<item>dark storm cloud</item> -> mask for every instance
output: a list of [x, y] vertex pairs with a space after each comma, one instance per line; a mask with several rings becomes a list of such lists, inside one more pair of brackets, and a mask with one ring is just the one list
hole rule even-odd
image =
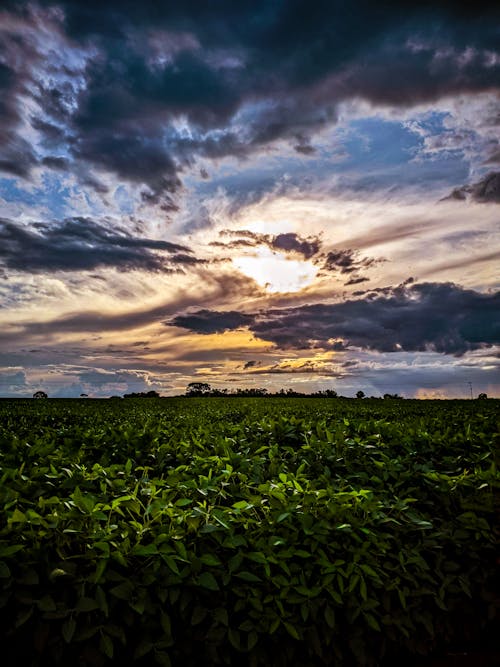
[[295, 233], [283, 233], [276, 235], [263, 234], [250, 231], [251, 230], [224, 230], [219, 235], [224, 236], [237, 237], [233, 240], [228, 242], [212, 242], [211, 245], [233, 249], [243, 247], [255, 247], [260, 245], [264, 245], [279, 252], [302, 255], [305, 259], [309, 259], [317, 254], [321, 247], [321, 240], [315, 236], [304, 238]]
[[367, 277], [363, 277], [359, 276], [360, 277], [353, 277], [348, 280], [345, 284], [346, 286], [359, 284], [363, 282], [365, 282], [369, 280]]
[[500, 172], [490, 172], [477, 182], [471, 185], [465, 185], [455, 189], [452, 192], [446, 199], [450, 200], [465, 200], [469, 197], [479, 203], [500, 203]]
[[307, 260], [318, 253], [321, 244], [318, 238], [312, 237], [305, 239], [294, 233], [283, 233], [275, 236], [272, 239], [270, 247], [274, 249], [286, 252], [293, 252], [301, 255]]
[[[383, 291], [375, 291], [363, 298], [334, 304], [317, 304], [252, 314], [224, 313], [205, 310], [174, 318], [168, 323], [200, 333], [216, 332], [247, 325], [254, 335], [281, 348], [307, 348], [356, 347], [383, 352], [414, 351], [432, 351], [449, 354], [461, 355], [468, 351], [500, 343], [500, 293], [486, 294], [464, 289], [451, 283], [431, 283], [413, 284], [407, 283], [395, 288], [388, 288]], [[236, 323], [231, 326], [232, 316]]]
[[200, 310], [190, 314], [176, 316], [166, 323], [166, 325], [179, 327], [194, 331], [201, 334], [207, 334], [222, 333], [229, 330], [233, 330], [250, 325], [253, 321], [253, 316], [235, 311], [220, 311]]
[[169, 271], [184, 264], [191, 264], [198, 261], [187, 247], [164, 241], [134, 237], [124, 232], [109, 229], [88, 218], [72, 218], [54, 224], [35, 223], [28, 227], [19, 225], [10, 220], [0, 218], [0, 260], [6, 268], [34, 273], [52, 271], [75, 271], [90, 270], [100, 267], [114, 267], [122, 270]]
[[23, 178], [30, 178], [31, 169], [37, 164], [37, 157], [31, 145], [22, 135], [20, 128], [23, 117], [23, 107], [22, 96], [28, 94], [29, 88], [33, 81], [31, 67], [39, 56], [36, 49], [28, 38], [14, 31], [13, 33], [3, 27], [0, 21], [0, 172]]
[[343, 274], [348, 274], [371, 267], [384, 260], [366, 257], [359, 257], [358, 253], [350, 249], [343, 250], [333, 250], [327, 253], [322, 269], [330, 271], [337, 271]]
[[[78, 87], [70, 74], [73, 64], [54, 65], [52, 75], [29, 89], [43, 110], [33, 121], [48, 146], [60, 142], [74, 161], [107, 170], [125, 180], [145, 185], [144, 201], [175, 208], [175, 195], [181, 187], [181, 170], [192, 166], [197, 157], [245, 156], [280, 138], [291, 142], [297, 151], [307, 155], [313, 150], [308, 139], [316, 129], [335, 121], [337, 104], [344, 99], [362, 98], [376, 104], [404, 106], [435, 100], [445, 95], [492, 90], [499, 85], [500, 65], [494, 55], [498, 47], [498, 11], [479, 1], [464, 11], [451, 2], [376, 3], [366, 0], [349, 3], [328, 0], [279, 2], [253, 1], [208, 3], [196, 0], [179, 3], [159, 3], [154, 0], [98, 2], [94, 0], [41, 0], [41, 6], [62, 9], [62, 29], [72, 41], [88, 50], [83, 72], [84, 86]], [[15, 132], [23, 83], [29, 80], [28, 68], [13, 67], [21, 60], [11, 54], [33, 49], [26, 41], [11, 47], [1, 61], [0, 82], [4, 132]], [[35, 158], [17, 136], [9, 135], [10, 151], [0, 164], [0, 168], [20, 176], [27, 176]], [[29, 3], [11, 2], [6, 4], [34, 28], [40, 15], [28, 12]], [[181, 117], [190, 124], [188, 139], [172, 122]]]
[[43, 158], [41, 162], [43, 165], [48, 167], [52, 169], [62, 171], [68, 168], [69, 164], [67, 159], [62, 157], [54, 156], [48, 156]]

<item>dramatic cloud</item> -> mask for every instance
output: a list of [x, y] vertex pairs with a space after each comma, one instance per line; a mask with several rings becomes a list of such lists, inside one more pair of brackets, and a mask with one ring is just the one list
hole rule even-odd
[[200, 333], [213, 333], [247, 325], [254, 335], [281, 348], [315, 348], [338, 349], [356, 347], [383, 352], [416, 351], [431, 351], [462, 356], [467, 351], [500, 343], [500, 292], [493, 294], [483, 294], [448, 283], [423, 283], [409, 286], [405, 285], [388, 290], [382, 294], [375, 292], [365, 298], [333, 304], [317, 304], [253, 314], [222, 313], [204, 310], [190, 315], [175, 317], [168, 323]]
[[491, 172], [483, 177], [481, 180], [471, 185], [467, 185], [454, 189], [447, 199], [466, 200], [469, 195], [475, 201], [481, 203], [500, 203], [500, 172]]
[[6, 268], [35, 273], [57, 271], [86, 271], [102, 267], [111, 267], [129, 271], [140, 269], [153, 272], [178, 270], [184, 265], [194, 264], [198, 261], [187, 247], [163, 241], [133, 237], [124, 231], [119, 232], [111, 230], [87, 218], [77, 218], [50, 224], [36, 223], [28, 227], [19, 225], [10, 220], [0, 219], [0, 259]]
[[234, 311], [223, 312], [204, 310], [199, 310], [194, 313], [185, 315], [180, 315], [167, 322], [168, 325], [180, 327], [204, 334], [222, 333], [225, 331], [237, 329], [251, 324], [254, 318], [250, 315]]
[[294, 254], [302, 256], [306, 260], [318, 254], [321, 247], [321, 242], [319, 238], [312, 236], [306, 238], [302, 237], [295, 233], [283, 233], [275, 235], [263, 234], [254, 232], [247, 230], [224, 230], [219, 233], [223, 236], [237, 237], [233, 240], [228, 242], [212, 242], [212, 245], [229, 249], [245, 248], [249, 248], [261, 245], [266, 246], [273, 250], [288, 254]]
[[[360, 257], [358, 253], [350, 249], [344, 250], [333, 250], [327, 253], [323, 266], [323, 271], [334, 272], [350, 275], [363, 269], [367, 269], [383, 261], [383, 259], [378, 259], [366, 257]], [[352, 285], [367, 281], [368, 278], [353, 274], [345, 284]]]
[[[80, 174], [82, 163], [144, 187], [143, 200], [175, 211], [175, 196], [182, 186], [180, 173], [200, 157], [246, 156], [279, 139], [289, 140], [302, 156], [315, 152], [308, 139], [312, 133], [335, 121], [340, 101], [361, 98], [378, 105], [409, 106], [455, 94], [494, 90], [500, 75], [495, 20], [499, 13], [481, 2], [465, 13], [448, 2], [398, 4], [390, 2], [381, 6], [364, 0], [351, 4], [321, 1], [312, 6], [304, 1], [287, 3], [219, 2], [215, 8], [193, 0], [175, 8], [150, 1], [138, 3], [113, 1], [105, 3], [45, 0], [38, 12], [30, 2], [6, 3], [12, 9], [3, 32], [7, 43], [0, 72], [3, 114], [7, 120], [0, 169], [19, 176], [27, 176], [38, 158], [15, 130], [21, 96], [32, 96], [38, 108], [32, 116], [32, 125], [41, 133], [44, 143], [63, 150]], [[69, 64], [49, 51], [49, 68], [33, 33], [42, 21], [57, 45], [78, 44], [79, 57]], [[21, 56], [31, 65], [20, 68]]]
[[[473, 361], [475, 382], [491, 395], [500, 391], [491, 359], [498, 340], [498, 254], [500, 52], [498, 42], [499, 9], [489, 2], [412, 1], [332, 0], [235, 0], [168, 2], [153, 0], [3, 0], [0, 5], [0, 270], [2, 394], [26, 395], [45, 387], [51, 396], [105, 395], [152, 388], [175, 394], [191, 381], [263, 383], [272, 392], [282, 381], [308, 391], [323, 388], [331, 376], [349, 395], [358, 379], [367, 393], [389, 385], [392, 368], [400, 388], [412, 371], [413, 394], [442, 374], [456, 379]], [[411, 273], [417, 282], [403, 281]]]

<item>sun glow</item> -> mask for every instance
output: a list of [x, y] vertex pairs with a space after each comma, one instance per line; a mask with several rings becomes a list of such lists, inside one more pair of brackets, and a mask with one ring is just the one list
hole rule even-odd
[[318, 271], [318, 267], [308, 260], [289, 259], [282, 253], [274, 252], [267, 248], [263, 247], [255, 250], [252, 254], [233, 258], [233, 263], [236, 268], [249, 277], [253, 279], [270, 293], [279, 293], [296, 292], [310, 285], [314, 280]]

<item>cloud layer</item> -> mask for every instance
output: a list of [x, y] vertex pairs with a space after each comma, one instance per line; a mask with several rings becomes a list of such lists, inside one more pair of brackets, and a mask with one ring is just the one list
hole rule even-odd
[[[474, 383], [488, 380], [497, 393], [498, 294], [499, 114], [500, 52], [498, 46], [499, 9], [489, 2], [459, 3], [447, 0], [375, 3], [371, 0], [268, 0], [159, 2], [155, 0], [3, 0], [0, 7], [0, 299], [2, 307], [0, 382], [3, 392], [19, 395], [47, 386], [51, 395], [103, 394], [153, 389], [174, 394], [193, 381], [261, 383], [273, 391], [281, 380], [312, 391], [332, 377], [350, 392], [349, 377], [395, 393], [411, 374], [413, 391], [474, 371]], [[399, 387], [386, 386], [392, 369]]]
[[[219, 2], [215, 8], [193, 0], [177, 7], [153, 2], [89, 2], [44, 0], [39, 7], [29, 2], [7, 3], [3, 30], [4, 46], [0, 61], [1, 112], [3, 124], [0, 170], [27, 179], [35, 166], [71, 170], [84, 182], [89, 183], [89, 171], [106, 172], [142, 188], [143, 202], [162, 206], [167, 213], [176, 209], [175, 198], [182, 188], [182, 173], [198, 159], [247, 156], [278, 140], [287, 140], [301, 155], [311, 155], [310, 135], [335, 121], [339, 102], [361, 98], [375, 105], [408, 107], [454, 94], [490, 91], [497, 87], [500, 73], [495, 25], [498, 12], [488, 3], [476, 3], [473, 10], [460, 10], [450, 2], [376, 4], [363, 0], [351, 3], [319, 1], [313, 6], [303, 0], [291, 2]], [[38, 133], [45, 156], [22, 137], [26, 122]], [[27, 102], [34, 109], [28, 120], [22, 110]], [[98, 189], [104, 187], [96, 176], [91, 176]], [[70, 48], [73, 57], [63, 58]]]
[[353, 347], [382, 352], [427, 351], [457, 355], [483, 347], [500, 344], [500, 292], [493, 294], [483, 294], [448, 283], [422, 283], [370, 293], [363, 298], [332, 304], [316, 304], [284, 309], [275, 309], [255, 314], [228, 313], [204, 310], [171, 319], [168, 324], [203, 334], [230, 330], [247, 325], [254, 335], [283, 349], [299, 348], [343, 349]]
[[105, 226], [87, 218], [79, 218], [67, 219], [59, 223], [36, 223], [29, 226], [20, 226], [10, 220], [0, 218], [0, 261], [8, 269], [33, 273], [60, 271], [86, 271], [99, 268], [116, 268], [123, 271], [140, 270], [155, 272], [168, 272], [181, 269], [183, 265], [193, 264], [198, 261], [187, 247], [164, 241], [134, 237], [125, 231], [111, 231]]

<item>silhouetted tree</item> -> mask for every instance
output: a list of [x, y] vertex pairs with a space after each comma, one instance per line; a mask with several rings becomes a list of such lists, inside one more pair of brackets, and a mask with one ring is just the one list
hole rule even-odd
[[361, 399], [363, 399], [365, 397], [365, 393], [361, 390], [358, 390], [356, 394], [356, 398]]
[[478, 395], [478, 399], [480, 400], [484, 400], [488, 398], [487, 394], [485, 393], [481, 393]]
[[48, 398], [48, 394], [46, 392], [42, 391], [38, 390], [40, 391], [36, 391], [33, 395], [33, 398], [37, 399]]
[[208, 394], [211, 392], [211, 388], [210, 384], [202, 382], [192, 382], [187, 385], [186, 394], [188, 396], [200, 396]]
[[81, 393], [80, 396], [80, 398], [88, 398], [88, 394], [84, 393]]

